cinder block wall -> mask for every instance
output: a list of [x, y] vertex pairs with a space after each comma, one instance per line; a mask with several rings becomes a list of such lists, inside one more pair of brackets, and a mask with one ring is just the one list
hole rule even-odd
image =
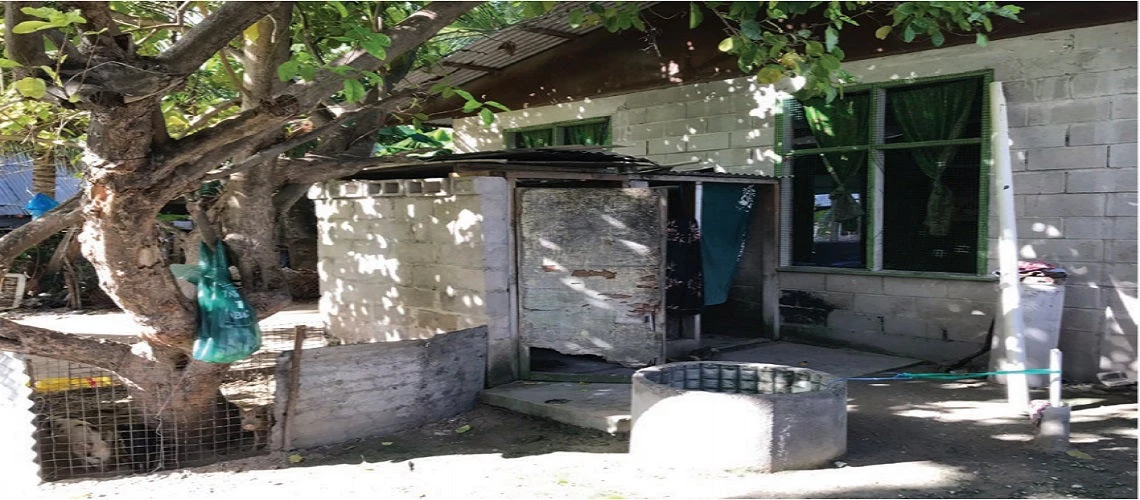
[[[993, 70], [995, 80], [1005, 82], [1011, 131], [1021, 258], [1054, 262], [1070, 271], [1061, 339], [1067, 377], [1088, 381], [1099, 371], [1119, 368], [1136, 374], [1136, 323], [1130, 312], [1137, 309], [1137, 276], [1136, 22], [1129, 22], [990, 42], [986, 48], [969, 45], [849, 62], [845, 66], [865, 83]], [[503, 148], [503, 130], [605, 116], [610, 116], [616, 152], [647, 157], [665, 165], [687, 164], [677, 169], [717, 166], [731, 172], [773, 174], [780, 160], [774, 150], [774, 118], [784, 89], [743, 79], [691, 84], [502, 113], [492, 127], [484, 127], [477, 118], [456, 120], [457, 146], [466, 152]], [[934, 360], [952, 360], [971, 353], [982, 344], [998, 296], [993, 282], [799, 272], [787, 268], [780, 273], [784, 333], [821, 336]], [[991, 211], [990, 262], [985, 271], [996, 269], [996, 212]]]
[[[286, 446], [300, 448], [333, 444], [359, 438], [389, 434], [418, 427], [430, 422], [450, 417], [474, 407], [478, 394], [483, 388], [487, 341], [486, 328], [481, 327], [441, 335], [430, 340], [414, 340], [367, 345], [337, 346], [303, 350], [297, 398], [289, 418], [291, 441]], [[281, 383], [277, 385], [276, 425], [273, 435], [277, 446], [284, 437], [283, 416], [289, 397], [288, 384]], [[277, 380], [289, 380], [292, 351], [284, 354], [278, 359]]]
[[335, 181], [316, 187], [309, 194], [315, 201], [318, 220], [321, 309], [330, 333], [348, 343], [359, 343], [429, 338], [441, 333], [487, 324], [489, 342], [497, 348], [488, 367], [488, 379], [499, 383], [513, 379], [516, 372], [515, 349], [509, 334], [508, 257], [508, 217], [507, 184], [503, 178], [482, 177], [476, 178], [395, 180], [391, 181]]

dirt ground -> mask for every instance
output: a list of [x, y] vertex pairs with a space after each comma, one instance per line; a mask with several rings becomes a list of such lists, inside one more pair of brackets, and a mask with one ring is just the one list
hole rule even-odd
[[298, 498], [334, 497], [407, 498], [1103, 498], [1137, 498], [1137, 396], [1135, 388], [1115, 392], [1088, 386], [1068, 386], [1064, 397], [1073, 408], [1070, 453], [1050, 454], [1036, 451], [1029, 441], [1034, 431], [1027, 418], [1007, 413], [1003, 387], [976, 381], [891, 381], [887, 382], [849, 382], [848, 453], [828, 469], [762, 474], [743, 471], [700, 471], [691, 467], [700, 457], [678, 456], [674, 468], [643, 467], [626, 453], [629, 440], [481, 405], [455, 418], [399, 434], [321, 448], [227, 462], [206, 467], [107, 480], [75, 480], [42, 485], [35, 494], [43, 498], [152, 497], [160, 490], [165, 498], [263, 498], [268, 495]]

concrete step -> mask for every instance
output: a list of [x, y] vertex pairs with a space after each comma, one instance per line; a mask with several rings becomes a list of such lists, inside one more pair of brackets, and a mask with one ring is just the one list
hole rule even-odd
[[630, 424], [630, 384], [546, 382], [520, 381], [485, 390], [480, 393], [480, 400], [487, 404], [530, 415], [546, 418], [571, 425], [596, 429], [613, 434], [628, 433]]

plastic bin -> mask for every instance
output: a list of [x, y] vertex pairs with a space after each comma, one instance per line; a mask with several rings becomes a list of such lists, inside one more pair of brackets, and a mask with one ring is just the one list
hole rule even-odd
[[[1048, 369], [1050, 350], [1058, 346], [1062, 315], [1064, 307], [1065, 284], [1032, 284], [1021, 282], [1021, 306], [1024, 324], [1024, 338], [1026, 369]], [[1002, 342], [1004, 329], [999, 310], [995, 322], [995, 332], [991, 349], [989, 365], [990, 371], [1010, 370], [1012, 358], [1008, 357], [1005, 347]], [[1027, 375], [1029, 388], [1042, 388], [1048, 386], [1049, 375]], [[1005, 385], [1005, 375], [993, 375], [990, 379]]]

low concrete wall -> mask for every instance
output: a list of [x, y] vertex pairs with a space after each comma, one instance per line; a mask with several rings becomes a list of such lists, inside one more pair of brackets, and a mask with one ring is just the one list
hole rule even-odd
[[[479, 327], [435, 336], [431, 339], [348, 345], [303, 350], [298, 397], [288, 423], [291, 431], [290, 449], [332, 444], [359, 438], [395, 433], [458, 414], [474, 407], [478, 394], [483, 389], [487, 346], [487, 327]], [[283, 436], [283, 413], [288, 404], [292, 351], [281, 354], [278, 361], [277, 378], [275, 442], [280, 443]]]
[[879, 350], [901, 355], [940, 362], [956, 361], [978, 351], [984, 344], [997, 302], [996, 282], [865, 275], [847, 275], [785, 271], [780, 273], [782, 332], [793, 337], [807, 338]]
[[517, 373], [516, 346], [509, 327], [509, 188], [505, 179], [494, 177], [471, 178], [413, 179], [378, 181], [333, 181], [313, 187], [308, 196], [315, 200], [319, 234], [321, 310], [330, 334], [348, 344], [429, 338], [450, 331], [487, 325], [491, 355], [487, 370], [491, 385], [514, 381]]

